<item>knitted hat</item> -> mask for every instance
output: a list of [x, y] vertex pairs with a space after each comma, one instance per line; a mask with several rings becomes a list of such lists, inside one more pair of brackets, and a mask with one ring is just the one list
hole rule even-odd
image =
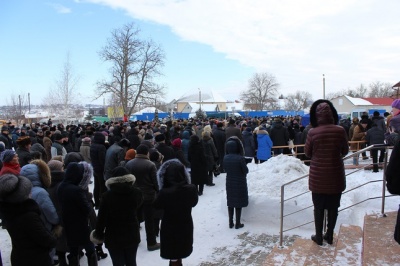
[[61, 162], [57, 160], [51, 160], [48, 162], [48, 166], [51, 172], [52, 171], [62, 171], [62, 169], [64, 164]]
[[165, 135], [164, 134], [160, 134], [156, 136], [155, 139], [156, 142], [160, 142], [165, 141]]
[[21, 202], [29, 198], [30, 193], [32, 188], [32, 183], [26, 178], [22, 176], [17, 176], [10, 174], [5, 174], [0, 177], [0, 201], [11, 202], [15, 203], [17, 202]]
[[172, 141], [172, 146], [179, 148], [181, 148], [182, 142], [180, 138], [177, 138]]
[[3, 163], [12, 161], [12, 160], [14, 157], [16, 153], [14, 150], [7, 149], [3, 151], [0, 155], [0, 159]]
[[397, 99], [393, 101], [391, 106], [394, 108], [400, 109], [400, 99]]
[[136, 155], [136, 151], [134, 149], [131, 149], [127, 150], [127, 151], [125, 155], [125, 159], [124, 157], [125, 160], [130, 160], [134, 159]]

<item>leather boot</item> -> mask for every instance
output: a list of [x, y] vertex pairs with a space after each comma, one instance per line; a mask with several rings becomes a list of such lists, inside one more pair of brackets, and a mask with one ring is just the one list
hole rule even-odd
[[328, 216], [327, 231], [323, 237], [323, 239], [327, 241], [328, 244], [332, 245], [333, 241], [333, 236], [334, 230], [336, 223], [338, 214], [338, 210], [336, 209], [329, 209], [328, 212]]
[[228, 207], [229, 221], [229, 228], [233, 228], [234, 226], [233, 218], [234, 212], [234, 208], [230, 207]]
[[179, 259], [175, 261], [171, 261], [170, 259], [169, 265], [172, 266], [183, 266], [182, 261], [182, 259]]
[[324, 211], [324, 209], [314, 209], [314, 218], [315, 228], [316, 234], [311, 236], [311, 238], [316, 244], [321, 245], [322, 245], [323, 241], [322, 230], [323, 232]]
[[378, 168], [378, 164], [376, 163], [374, 163], [373, 166], [373, 172], [379, 172]]
[[90, 254], [86, 254], [87, 258], [88, 266], [98, 266], [98, 259], [96, 253], [97, 252], [93, 252]]
[[244, 226], [245, 225], [240, 222], [241, 218], [241, 214], [242, 208], [235, 208], [236, 220], [235, 229], [238, 229], [244, 227]]

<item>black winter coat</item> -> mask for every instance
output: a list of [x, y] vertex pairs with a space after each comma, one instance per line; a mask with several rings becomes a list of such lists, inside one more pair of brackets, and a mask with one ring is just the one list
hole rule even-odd
[[105, 246], [108, 248], [118, 249], [122, 249], [137, 246], [140, 242], [139, 222], [137, 216], [137, 211], [143, 202], [143, 196], [142, 191], [134, 186], [135, 178], [133, 175], [123, 175], [125, 176], [113, 177], [107, 180], [106, 186], [110, 189], [103, 194], [98, 214], [96, 229], [96, 234], [100, 239], [104, 239]]
[[102, 177], [104, 174], [104, 169], [106, 152], [106, 148], [103, 140], [103, 143], [94, 142], [97, 141], [94, 138], [94, 141], [90, 146], [90, 156], [94, 174], [97, 177]]
[[24, 266], [28, 265], [35, 266], [43, 266], [52, 265], [50, 256], [49, 255], [50, 250], [56, 246], [56, 239], [45, 227], [40, 217], [41, 212], [37, 203], [33, 199], [29, 199], [20, 203], [14, 203], [0, 202], [0, 211], [3, 215], [2, 219], [6, 221], [7, 225], [7, 229], [12, 241], [11, 264], [14, 266]]
[[188, 183], [187, 185], [174, 187], [165, 188], [161, 189], [154, 204], [155, 208], [158, 208], [164, 210], [163, 218], [161, 224], [160, 236], [161, 248], [160, 256], [165, 259], [173, 259], [186, 258], [192, 253], [193, 247], [193, 223], [191, 213], [192, 207], [196, 206], [198, 199], [197, 190], [195, 186]]
[[78, 186], [81, 180], [75, 176], [70, 176], [72, 177], [65, 176], [64, 181], [59, 186], [57, 192], [58, 199], [62, 210], [62, 219], [67, 239], [68, 246], [81, 246], [87, 244], [88, 240], [89, 240], [90, 230], [88, 223], [90, 214], [92, 210], [92, 205], [88, 202], [87, 191]]
[[368, 145], [379, 144], [384, 144], [385, 139], [384, 132], [385, 131], [381, 130], [376, 126], [372, 126], [367, 132], [366, 138], [365, 139], [368, 144]]
[[202, 143], [204, 148], [205, 156], [206, 154], [207, 163], [206, 167], [208, 171], [212, 171], [214, 168], [216, 164], [218, 158], [218, 154], [216, 149], [214, 143], [213, 139], [210, 137], [204, 136], [202, 140]]
[[256, 153], [257, 146], [256, 145], [253, 134], [251, 131], [246, 131], [246, 130], [242, 132], [243, 137], [244, 155], [246, 157], [255, 157]]
[[240, 153], [241, 147], [241, 143], [237, 140], [228, 140], [226, 146], [226, 154], [223, 161], [223, 166], [226, 171], [226, 182], [227, 204], [228, 207], [238, 208], [247, 207], [248, 205], [248, 198], [247, 177], [248, 169], [246, 164], [245, 159]]
[[106, 152], [105, 158], [104, 171], [104, 179], [106, 180], [111, 177], [111, 172], [115, 167], [119, 166], [120, 162], [124, 160], [125, 155], [125, 151], [118, 143], [114, 143], [114, 144], [110, 146]]
[[[51, 171], [51, 184], [49, 188], [47, 190], [49, 194], [49, 196], [52, 201], [57, 212], [58, 217], [62, 218], [62, 214], [61, 207], [60, 203], [58, 199], [57, 192], [58, 188], [62, 181], [63, 181], [65, 172], [63, 171]], [[68, 252], [68, 247], [66, 241], [65, 231], [63, 230], [62, 236], [57, 239], [57, 244], [56, 249], [57, 251]], [[62, 224], [62, 219], [60, 219], [61, 221], [61, 226]]]
[[136, 150], [139, 145], [140, 145], [141, 141], [138, 135], [138, 133], [137, 129], [133, 128], [131, 129], [130, 129], [126, 135], [126, 137], [130, 142], [130, 148], [134, 149]]
[[140, 154], [137, 154], [135, 159], [129, 161], [125, 166], [128, 171], [135, 176], [136, 180], [136, 184], [141, 190], [143, 194], [144, 200], [146, 202], [153, 202], [159, 189], [157, 179], [157, 170], [155, 164], [149, 160], [148, 156]]
[[192, 184], [200, 185], [201, 184], [206, 184], [207, 182], [208, 175], [208, 171], [205, 165], [207, 165], [207, 160], [202, 143], [200, 142], [194, 142], [191, 140], [189, 144], [188, 157], [189, 161], [191, 165], [191, 180]]
[[213, 137], [214, 143], [218, 153], [218, 163], [221, 164], [224, 156], [225, 154], [225, 149], [226, 135], [224, 130], [222, 127], [218, 127], [211, 133], [213, 133]]
[[165, 143], [159, 142], [161, 143], [157, 143], [156, 148], [164, 157], [163, 161], [165, 162], [165, 161], [176, 158], [175, 155], [175, 153], [172, 147], [169, 146]]
[[270, 132], [270, 137], [272, 141], [274, 146], [284, 146], [288, 145], [289, 137], [289, 133], [286, 127], [283, 126], [281, 122], [275, 122], [275, 123]]

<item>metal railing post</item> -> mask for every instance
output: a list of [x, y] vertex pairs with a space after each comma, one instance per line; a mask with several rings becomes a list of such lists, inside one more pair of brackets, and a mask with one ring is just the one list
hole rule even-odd
[[385, 202], [386, 184], [386, 171], [388, 156], [388, 151], [389, 147], [387, 145], [385, 148], [385, 153], [383, 169], [382, 187], [382, 201], [381, 210], [381, 214], [384, 215], [385, 207]]
[[284, 186], [285, 185], [281, 186], [281, 206], [280, 223], [280, 239], [279, 246], [282, 247], [283, 243], [283, 230], [284, 208]]

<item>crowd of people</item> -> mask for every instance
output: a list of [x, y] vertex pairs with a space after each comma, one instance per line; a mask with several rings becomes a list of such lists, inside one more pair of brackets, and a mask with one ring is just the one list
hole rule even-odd
[[[226, 121], [214, 119], [168, 121], [164, 124], [159, 122], [112, 122], [69, 125], [46, 123], [34, 123], [20, 127], [10, 124], [1, 126], [0, 143], [0, 214], [3, 228], [7, 229], [12, 241], [11, 261], [13, 265], [79, 265], [79, 261], [85, 254], [89, 265], [97, 265], [97, 261], [108, 256], [103, 250], [103, 244], [107, 249], [114, 265], [136, 265], [136, 255], [140, 239], [140, 224], [144, 223], [148, 251], [160, 250], [161, 257], [169, 260], [170, 265], [182, 265], [182, 260], [193, 252], [193, 223], [190, 210], [197, 204], [200, 197], [216, 184], [212, 180], [221, 173], [226, 173], [226, 190], [228, 213], [228, 227], [238, 229], [245, 227], [240, 218], [242, 209], [248, 205], [247, 179], [248, 163], [263, 163], [273, 155], [292, 154], [291, 145], [305, 144], [296, 150], [299, 158], [311, 160], [310, 177], [310, 189], [313, 193], [316, 234], [312, 238], [319, 246], [325, 238], [331, 245], [341, 194], [344, 189], [344, 168], [341, 159], [349, 150], [348, 141], [364, 141], [369, 144], [382, 144], [400, 131], [400, 99], [393, 102], [393, 114], [386, 118], [375, 112], [372, 118], [353, 119], [350, 125], [347, 117], [339, 121], [336, 110], [329, 101], [322, 100], [314, 103], [310, 111], [311, 124], [303, 128], [300, 117], [231, 118]], [[324, 209], [328, 209], [328, 233], [322, 237], [321, 224]], [[326, 137], [332, 139], [331, 148], [337, 153], [322, 154], [328, 150], [318, 149], [320, 141], [327, 145]], [[374, 171], [378, 171], [378, 163], [383, 161], [384, 152], [383, 148], [378, 159], [378, 150], [372, 153]], [[333, 176], [325, 184], [318, 181], [327, 171]], [[88, 188], [93, 179], [93, 194]], [[356, 150], [362, 148], [358, 145], [349, 149]], [[354, 165], [359, 162], [355, 156]]]

